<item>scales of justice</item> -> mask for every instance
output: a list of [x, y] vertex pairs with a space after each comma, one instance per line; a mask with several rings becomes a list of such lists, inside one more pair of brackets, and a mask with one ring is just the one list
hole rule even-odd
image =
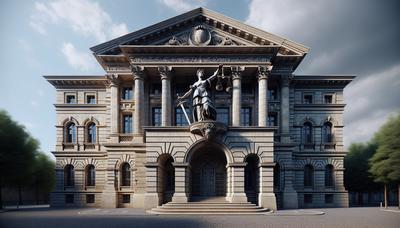
[[[212, 88], [212, 84], [215, 79], [217, 79], [215, 90], [220, 91], [224, 90], [228, 93], [231, 93], [232, 87], [231, 76], [225, 75], [224, 76], [223, 65], [219, 65], [218, 69], [213, 74], [207, 78], [205, 78], [204, 69], [199, 68], [196, 72], [198, 80], [190, 86], [188, 91], [181, 96], [177, 95], [178, 106], [182, 108], [184, 114], [190, 126], [190, 130], [192, 133], [201, 135], [207, 139], [213, 138], [226, 132], [227, 126], [223, 123], [216, 121], [217, 117], [217, 112], [212, 100], [210, 91]], [[190, 120], [185, 108], [185, 104], [190, 95], [192, 95], [193, 124]]]

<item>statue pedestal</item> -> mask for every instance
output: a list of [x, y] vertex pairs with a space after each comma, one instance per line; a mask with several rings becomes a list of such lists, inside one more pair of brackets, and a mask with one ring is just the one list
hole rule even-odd
[[215, 137], [220, 136], [225, 134], [227, 130], [227, 126], [223, 123], [211, 120], [209, 121], [204, 121], [196, 122], [190, 125], [190, 129], [191, 133], [203, 136], [207, 139], [210, 139]]

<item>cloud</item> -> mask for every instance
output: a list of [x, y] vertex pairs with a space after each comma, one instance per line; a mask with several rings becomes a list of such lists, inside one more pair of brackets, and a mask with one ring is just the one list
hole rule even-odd
[[400, 111], [400, 100], [398, 99], [400, 96], [400, 64], [385, 71], [374, 74], [354, 81], [344, 90], [345, 102], [347, 99], [347, 105], [345, 109], [345, 129], [344, 133], [345, 139], [345, 144], [347, 145], [351, 142], [364, 142], [371, 138], [373, 135], [382, 124], [386, 122], [389, 116], [398, 114]]
[[171, 9], [177, 12], [183, 12], [191, 10], [198, 7], [207, 5], [207, 1], [205, 0], [159, 0], [159, 2]]
[[89, 54], [85, 52], [81, 52], [77, 50], [73, 44], [66, 42], [68, 43], [63, 43], [61, 50], [67, 61], [73, 68], [78, 69], [83, 71], [87, 71], [93, 68], [94, 66], [94, 62], [93, 57]]
[[345, 100], [347, 104], [344, 115], [345, 123], [345, 145], [355, 141], [367, 141], [386, 119], [390, 115], [400, 111], [399, 93], [400, 83], [400, 60], [398, 40], [400, 40], [400, 31], [398, 27], [400, 16], [397, 11], [400, 6], [400, 2], [388, 0], [383, 4], [378, 2], [357, 0], [351, 1], [342, 0], [330, 1], [311, 1], [283, 0], [279, 1], [267, 0], [252, 0], [249, 5], [249, 14], [245, 22], [254, 26], [308, 46], [311, 50], [297, 70], [295, 74], [357, 74], [358, 78], [345, 89]]
[[108, 13], [102, 9], [98, 3], [87, 0], [58, 0], [56, 1], [47, 3], [35, 2], [35, 11], [31, 16], [30, 26], [39, 33], [45, 35], [47, 34], [47, 25], [52, 24], [59, 24], [64, 23], [70, 27], [74, 31], [86, 37], [94, 37], [99, 42], [103, 42], [108, 40], [128, 33], [127, 25], [123, 23], [118, 24], [113, 21]]

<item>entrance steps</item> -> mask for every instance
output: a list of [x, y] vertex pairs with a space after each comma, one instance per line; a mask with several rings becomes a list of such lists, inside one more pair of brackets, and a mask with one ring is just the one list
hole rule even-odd
[[184, 215], [183, 214], [189, 215], [193, 214], [210, 215], [259, 215], [270, 213], [269, 209], [261, 207], [251, 203], [233, 203], [217, 201], [214, 202], [210, 201], [200, 201], [196, 202], [178, 203], [171, 202], [161, 205], [146, 212], [156, 214]]

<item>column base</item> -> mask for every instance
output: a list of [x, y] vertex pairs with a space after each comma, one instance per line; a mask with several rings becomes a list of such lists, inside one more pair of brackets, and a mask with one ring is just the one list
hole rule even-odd
[[135, 193], [134, 195], [133, 193], [132, 202], [132, 206], [135, 208], [144, 208], [145, 206], [145, 194], [143, 193]]
[[247, 197], [245, 193], [232, 193], [229, 200], [232, 203], [247, 203], [248, 201], [247, 202]]
[[187, 193], [174, 193], [173, 197], [172, 198], [172, 202], [175, 203], [184, 203], [188, 202], [188, 198], [186, 194]]
[[105, 190], [107, 191], [103, 191], [102, 196], [102, 207], [105, 208], [117, 208], [117, 202], [118, 204], [117, 196], [117, 192], [115, 191], [109, 190]]
[[288, 209], [297, 209], [298, 207], [298, 196], [297, 192], [293, 190], [294, 191], [284, 191], [283, 194], [283, 208]]
[[259, 206], [270, 209], [271, 210], [277, 210], [277, 206], [276, 197], [274, 193], [259, 193], [259, 199], [258, 197]]
[[144, 209], [151, 209], [156, 207], [159, 206], [159, 198], [158, 193], [145, 193], [144, 196]]

